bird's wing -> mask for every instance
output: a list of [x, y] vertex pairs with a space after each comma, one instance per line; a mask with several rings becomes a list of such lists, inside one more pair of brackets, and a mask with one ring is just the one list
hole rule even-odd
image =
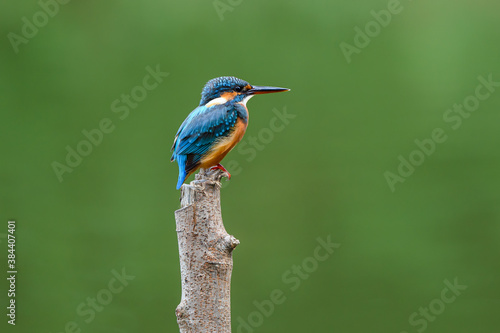
[[226, 105], [215, 105], [210, 107], [200, 106], [191, 112], [179, 129], [174, 140], [172, 161], [178, 155], [194, 155], [191, 164], [196, 164], [202, 155], [206, 153], [213, 145], [219, 139], [228, 135], [234, 127], [237, 120], [237, 111], [234, 107]]

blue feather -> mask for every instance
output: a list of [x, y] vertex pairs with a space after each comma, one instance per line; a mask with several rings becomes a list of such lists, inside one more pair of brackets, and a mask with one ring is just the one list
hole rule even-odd
[[178, 157], [177, 155], [177, 160], [179, 167], [179, 174], [178, 181], [176, 189], [180, 189], [185, 180], [187, 176], [187, 172], [186, 172], [185, 168], [187, 157], [186, 155], [179, 155]]

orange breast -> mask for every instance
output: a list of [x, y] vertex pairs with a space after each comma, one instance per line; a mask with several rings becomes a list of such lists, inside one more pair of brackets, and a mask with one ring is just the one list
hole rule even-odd
[[210, 167], [214, 166], [220, 163], [225, 156], [231, 151], [238, 142], [242, 139], [247, 127], [247, 123], [244, 122], [239, 118], [236, 123], [233, 131], [226, 137], [217, 142], [214, 146], [201, 160], [200, 167], [206, 169]]

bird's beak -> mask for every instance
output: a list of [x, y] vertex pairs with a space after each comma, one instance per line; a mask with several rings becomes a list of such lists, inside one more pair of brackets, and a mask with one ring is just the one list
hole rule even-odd
[[252, 88], [247, 91], [247, 94], [250, 95], [262, 94], [273, 93], [288, 91], [291, 89], [278, 87], [258, 86], [252, 86]]

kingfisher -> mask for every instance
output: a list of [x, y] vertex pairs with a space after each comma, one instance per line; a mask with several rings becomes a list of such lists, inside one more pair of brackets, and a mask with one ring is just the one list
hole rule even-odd
[[172, 148], [173, 154], [170, 162], [177, 161], [179, 168], [179, 173], [177, 189], [181, 188], [186, 179], [199, 168], [215, 170], [219, 169], [227, 173], [229, 180], [232, 176], [220, 163], [225, 156], [229, 153], [242, 138], [247, 128], [249, 115], [246, 105], [247, 101], [255, 95], [288, 91], [291, 89], [286, 88], [263, 86], [254, 86], [243, 80], [230, 76], [225, 76], [212, 79], [206, 83], [202, 91], [199, 106], [192, 111], [181, 125], [175, 136]]

